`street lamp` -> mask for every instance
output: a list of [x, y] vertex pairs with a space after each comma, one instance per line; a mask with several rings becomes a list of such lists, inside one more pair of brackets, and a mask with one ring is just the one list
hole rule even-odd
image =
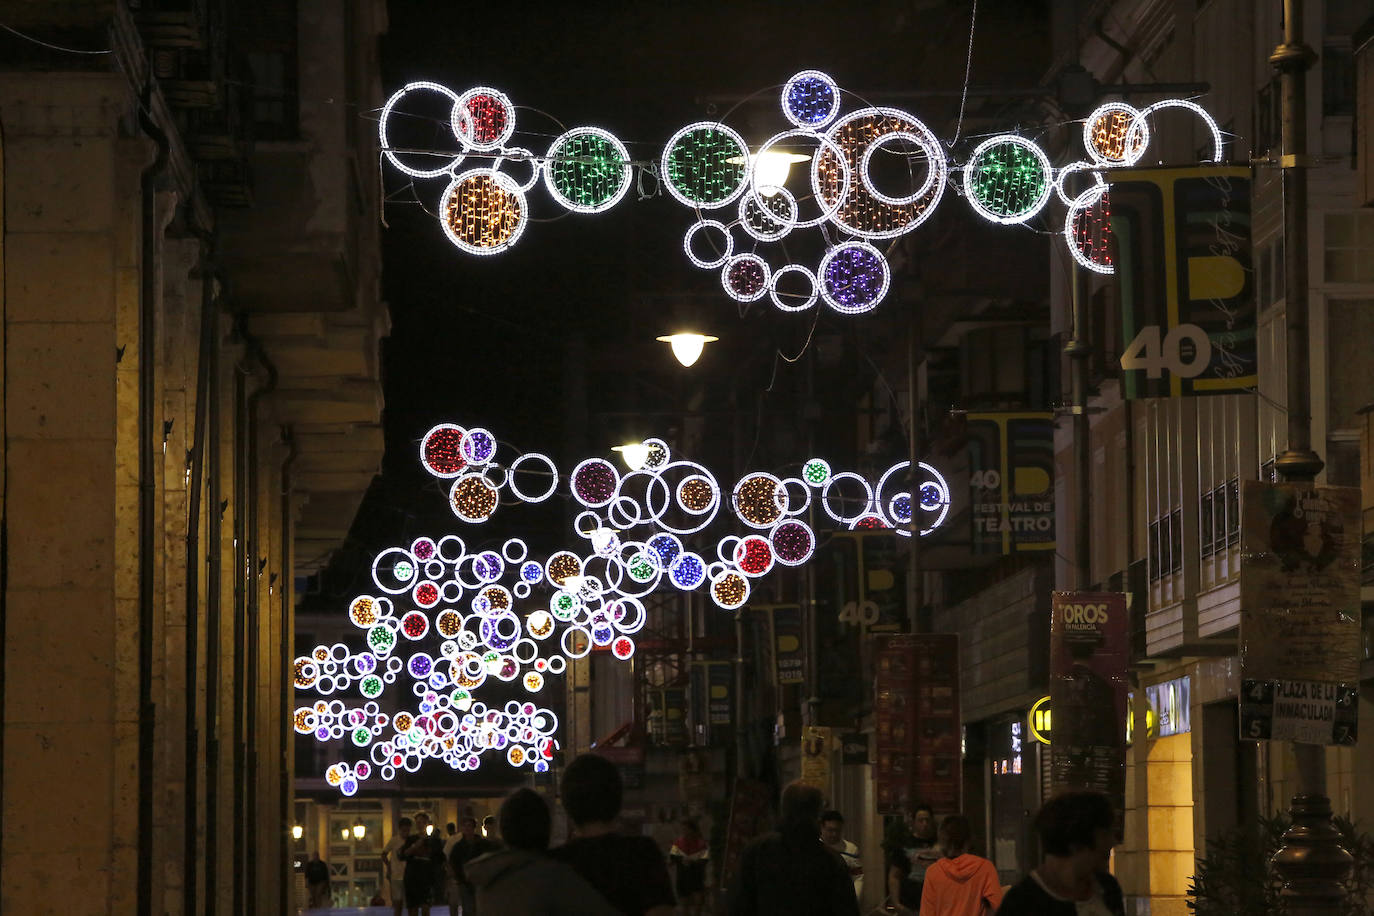
[[677, 333], [656, 338], [660, 342], [669, 343], [675, 356], [682, 366], [689, 367], [695, 364], [701, 355], [705, 344], [718, 341], [718, 337], [693, 333]]
[[[629, 443], [612, 447], [612, 451], [620, 453], [622, 459], [631, 471], [639, 471], [647, 461], [651, 446], [643, 442]], [[694, 357], [691, 362], [696, 362]], [[685, 366], [692, 363], [684, 363]]]
[[350, 835], [350, 831], [346, 826], [341, 829], [341, 838], [345, 841], [349, 840]]
[[359, 818], [352, 827], [352, 834], [355, 839], [361, 841], [366, 836], [366, 827]]
[[304, 831], [303, 825], [296, 824], [291, 827], [291, 833], [294, 840], [298, 840], [302, 839]]

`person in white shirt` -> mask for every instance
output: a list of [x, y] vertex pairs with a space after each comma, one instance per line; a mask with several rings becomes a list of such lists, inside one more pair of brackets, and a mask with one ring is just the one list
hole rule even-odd
[[397, 830], [383, 849], [381, 854], [384, 870], [389, 880], [392, 904], [395, 916], [400, 916], [405, 903], [404, 878], [406, 862], [397, 855], [409, 842], [413, 821], [407, 817], [402, 817], [399, 821]]
[[823, 843], [836, 851], [844, 861], [854, 885], [856, 897], [861, 898], [863, 885], [863, 870], [858, 845], [843, 838], [844, 817], [839, 811], [829, 810], [822, 815], [820, 836]]

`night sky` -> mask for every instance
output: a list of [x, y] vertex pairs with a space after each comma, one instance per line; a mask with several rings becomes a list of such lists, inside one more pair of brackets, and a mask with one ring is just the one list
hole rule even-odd
[[[382, 475], [373, 484], [346, 543], [306, 602], [337, 607], [366, 586], [371, 557], [386, 546], [460, 530], [441, 489], [418, 465], [418, 441], [437, 422], [484, 426], [515, 447], [552, 453], [565, 472], [577, 458], [608, 453], [612, 441], [577, 441], [587, 430], [570, 430], [561, 406], [569, 374], [564, 355], [570, 335], [587, 341], [588, 400], [592, 413], [675, 410], [686, 380], [710, 377], [750, 395], [775, 381], [774, 407], [784, 410], [799, 367], [773, 360], [776, 348], [797, 352], [815, 316], [785, 316], [764, 300], [744, 310], [722, 293], [716, 272], [696, 270], [684, 258], [680, 239], [694, 217], [665, 193], [640, 201], [635, 187], [608, 213], [564, 215], [541, 184], [527, 193], [533, 219], [512, 251], [486, 258], [464, 254], [447, 241], [433, 216], [445, 179], [409, 179], [385, 168], [384, 291], [394, 325], [383, 349], [387, 451]], [[411, 80], [435, 80], [458, 92], [479, 84], [501, 89], [520, 107], [513, 143], [543, 154], [561, 128], [542, 110], [566, 126], [598, 126], [622, 139], [635, 160], [657, 160], [669, 135], [694, 120], [722, 118], [741, 96], [759, 95], [726, 118], [753, 144], [788, 126], [777, 108], [779, 86], [800, 69], [819, 69], [856, 94], [961, 87], [970, 28], [967, 2], [617, 4], [436, 3], [431, 0], [389, 0], [390, 25], [381, 45], [383, 98]], [[1002, 52], [1021, 34], [1044, 33], [1043, 3], [982, 0], [971, 81], [1005, 85], [1023, 64]], [[503, 507], [489, 525], [460, 531], [472, 544], [521, 534], [549, 548], [568, 540], [563, 506], [549, 508]], [[679, 369], [656, 337], [690, 324], [724, 338], [691, 370]], [[891, 103], [915, 113], [944, 138], [959, 100], [943, 97]], [[612, 420], [599, 424], [638, 438], [664, 433], [648, 415], [640, 422]], [[394, 144], [443, 144], [436, 128], [422, 126], [392, 139]], [[855, 333], [839, 315], [821, 315], [819, 332]], [[717, 468], [723, 481], [741, 468]]]

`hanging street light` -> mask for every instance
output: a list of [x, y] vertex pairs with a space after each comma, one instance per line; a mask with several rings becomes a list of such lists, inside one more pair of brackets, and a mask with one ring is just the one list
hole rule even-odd
[[[632, 442], [612, 447], [612, 451], [619, 453], [626, 466], [632, 471], [638, 471], [645, 465], [651, 448], [648, 444], [641, 442], [636, 443]], [[692, 363], [684, 363], [685, 366]], [[691, 361], [695, 363], [695, 358]]]
[[360, 841], [366, 836], [366, 827], [359, 818], [352, 827], [352, 832], [355, 839]]
[[718, 337], [693, 333], [678, 333], [657, 337], [657, 341], [669, 343], [675, 356], [682, 366], [689, 367], [695, 364], [701, 355], [705, 344], [718, 341]]

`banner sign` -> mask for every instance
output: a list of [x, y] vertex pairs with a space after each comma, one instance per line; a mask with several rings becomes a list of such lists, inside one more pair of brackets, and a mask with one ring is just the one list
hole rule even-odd
[[876, 676], [874, 698], [876, 741], [874, 776], [878, 813], [900, 815], [920, 800], [932, 805], [936, 812], [957, 812], [961, 806], [961, 783], [958, 636], [953, 634], [911, 634], [875, 637]]
[[978, 554], [1008, 554], [1055, 549], [1054, 501], [1054, 414], [1047, 412], [1004, 412], [1000, 413], [971, 413], [966, 416], [970, 481], [970, 498], [973, 553]]
[[1250, 740], [1281, 740], [1324, 745], [1356, 744], [1361, 623], [1360, 576], [1361, 548], [1360, 489], [1245, 480], [1242, 490], [1241, 519], [1241, 737]]
[[1053, 710], [1050, 777], [1052, 789], [1091, 789], [1107, 793], [1120, 817], [1125, 808], [1125, 727], [1127, 705], [1128, 628], [1125, 593], [1060, 592], [1052, 592], [1050, 705]]
[[1167, 397], [1238, 393], [1257, 385], [1256, 308], [1252, 272], [1249, 168], [1207, 166], [1190, 168], [1114, 169], [1103, 172], [1109, 187], [1110, 217], [1115, 285], [1121, 309], [1123, 351], [1120, 358], [1126, 398]]
[[803, 684], [805, 658], [802, 639], [803, 633], [801, 609], [798, 605], [786, 606], [776, 606], [771, 609], [772, 640], [776, 682], [778, 685]]

